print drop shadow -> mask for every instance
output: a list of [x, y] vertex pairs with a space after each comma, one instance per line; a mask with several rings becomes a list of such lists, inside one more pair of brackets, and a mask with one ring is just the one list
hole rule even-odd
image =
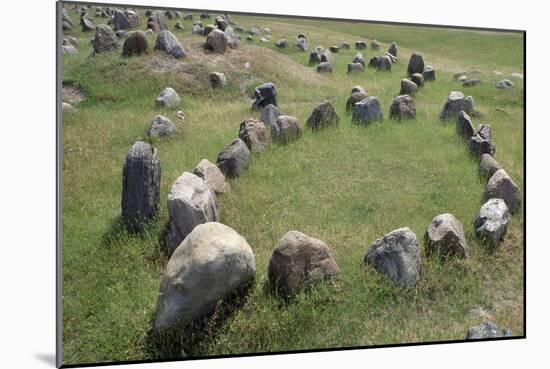
[[161, 331], [154, 327], [155, 321], [156, 309], [152, 314], [148, 330], [145, 337], [144, 344], [145, 353], [152, 359], [179, 359], [185, 357], [191, 357], [204, 355], [203, 348], [205, 344], [214, 339], [222, 330], [226, 322], [232, 318], [247, 302], [248, 296], [254, 285], [254, 281], [252, 281], [241, 288], [235, 293], [218, 303], [213, 311], [190, 323], [183, 324], [173, 328], [165, 329]]

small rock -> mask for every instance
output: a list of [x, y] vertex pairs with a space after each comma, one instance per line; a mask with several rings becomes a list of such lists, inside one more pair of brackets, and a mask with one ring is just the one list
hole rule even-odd
[[291, 116], [281, 115], [277, 118], [275, 123], [272, 127], [271, 136], [273, 140], [279, 143], [284, 144], [299, 138], [302, 132], [298, 122], [297, 118]]
[[275, 46], [279, 48], [286, 48], [288, 45], [288, 41], [285, 39], [280, 39], [275, 42]]
[[371, 43], [371, 49], [374, 50], [379, 50], [380, 48], [380, 44], [377, 40], [373, 40]]
[[416, 119], [416, 111], [415, 104], [413, 100], [410, 96], [405, 94], [406, 95], [401, 95], [396, 97], [393, 101], [390, 107], [390, 114], [389, 112], [390, 119], [402, 120], [403, 119]]
[[174, 28], [178, 30], [184, 30], [185, 28], [183, 24], [182, 25], [181, 21], [177, 21], [174, 27]]
[[148, 136], [153, 137], [166, 137], [171, 135], [175, 133], [177, 129], [175, 125], [167, 118], [161, 115], [157, 115], [153, 120], [150, 125], [148, 132]]
[[435, 69], [431, 66], [427, 66], [424, 71], [423, 74], [424, 79], [426, 82], [430, 81], [434, 81], [436, 80]]
[[504, 79], [496, 83], [495, 87], [499, 89], [508, 89], [513, 87], [513, 83], [509, 80], [508, 79]]
[[402, 79], [400, 83], [401, 85], [400, 91], [400, 95], [412, 95], [416, 93], [417, 92], [418, 86], [413, 82], [407, 79]]
[[398, 286], [415, 286], [420, 277], [421, 265], [420, 252], [416, 237], [416, 235], [407, 227], [397, 229], [377, 240], [370, 246], [364, 260], [365, 263], [371, 265], [379, 272], [384, 274]]
[[368, 93], [367, 92], [367, 91], [364, 87], [357, 85], [358, 86], [354, 86], [351, 91], [351, 94], [358, 92]]
[[97, 28], [96, 27], [96, 26], [92, 20], [88, 18], [84, 17], [81, 19], [82, 32], [90, 32]]
[[512, 332], [508, 329], [502, 329], [498, 326], [493, 323], [484, 323], [477, 326], [470, 328], [466, 336], [466, 340], [481, 339], [490, 338], [507, 337], [512, 336]]
[[268, 270], [268, 278], [270, 286], [280, 294], [285, 297], [289, 297], [299, 291], [321, 281], [338, 275], [340, 270], [328, 246], [323, 241], [308, 236], [298, 231], [290, 231], [283, 236], [274, 250], [270, 259]]
[[217, 18], [216, 16], [215, 23], [216, 25], [220, 30], [225, 31], [229, 25], [229, 24], [226, 18], [222, 16], [218, 16]]
[[298, 38], [296, 45], [301, 51], [307, 51], [308, 47], [307, 39], [305, 38]]
[[241, 123], [239, 130], [239, 138], [244, 141], [249, 150], [253, 153], [258, 153], [267, 150], [269, 143], [269, 135], [268, 131], [263, 123], [258, 120], [254, 118], [248, 118]]
[[77, 54], [78, 52], [78, 51], [73, 45], [69, 44], [67, 45], [62, 45], [62, 50], [63, 54], [72, 55]]
[[326, 101], [317, 105], [309, 117], [305, 126], [313, 130], [317, 130], [322, 129], [329, 126], [338, 126], [340, 119], [330, 102]]
[[329, 49], [332, 53], [338, 53], [339, 51], [339, 47], [337, 46], [330, 46]]
[[367, 49], [367, 43], [364, 41], [356, 41], [355, 43], [355, 47], [358, 51], [359, 50]]
[[493, 248], [495, 248], [504, 236], [506, 232], [509, 220], [509, 212], [506, 203], [501, 199], [494, 198], [488, 200], [481, 208], [475, 219], [474, 224], [476, 235], [489, 244]]
[[510, 212], [514, 213], [520, 208], [521, 202], [521, 193], [518, 187], [509, 176], [504, 169], [498, 169], [489, 180], [486, 187], [484, 198], [487, 200], [494, 198], [499, 198], [504, 200]]
[[468, 247], [466, 242], [462, 225], [460, 221], [451, 214], [442, 214], [435, 217], [432, 221], [425, 234], [426, 252], [428, 256], [434, 255], [442, 258], [455, 257], [464, 259], [469, 257]]
[[352, 121], [359, 124], [366, 124], [377, 121], [381, 121], [383, 118], [383, 114], [381, 110], [381, 106], [377, 98], [378, 97], [370, 96], [365, 99], [355, 104], [353, 110]]
[[245, 142], [239, 138], [226, 145], [218, 155], [216, 163], [217, 165], [224, 174], [229, 177], [237, 177], [243, 174], [246, 169], [250, 166], [251, 158], [251, 153]]
[[373, 56], [369, 61], [368, 67], [371, 68], [377, 68], [379, 60], [379, 57], [377, 56]]
[[204, 180], [207, 186], [213, 191], [217, 194], [230, 192], [231, 188], [229, 183], [227, 183], [225, 177], [219, 168], [208, 160], [204, 159], [199, 162], [193, 173]]
[[514, 72], [516, 73], [511, 73], [510, 75], [511, 77], [523, 80], [524, 78], [523, 74], [521, 73]]
[[179, 106], [180, 102], [181, 101], [179, 96], [176, 91], [172, 88], [171, 87], [167, 87], [162, 91], [156, 99], [156, 103], [164, 107], [169, 108], [174, 108], [178, 106]]
[[63, 114], [68, 113], [72, 113], [77, 111], [71, 104], [66, 102], [62, 102], [62, 112]]
[[211, 72], [209, 76], [210, 83], [213, 88], [220, 88], [226, 86], [227, 82], [226, 77], [224, 73], [216, 72]]
[[349, 43], [347, 42], [342, 42], [339, 46], [340, 48], [345, 49], [350, 49], [351, 47]]

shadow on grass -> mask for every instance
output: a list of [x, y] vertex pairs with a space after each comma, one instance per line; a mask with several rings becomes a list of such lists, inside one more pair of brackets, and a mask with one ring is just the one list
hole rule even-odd
[[156, 310], [153, 314], [150, 321], [150, 327], [147, 333], [143, 344], [146, 355], [154, 360], [163, 359], [176, 359], [188, 357], [195, 357], [208, 355], [207, 350], [208, 343], [212, 342], [222, 330], [227, 321], [231, 319], [235, 314], [239, 310], [244, 306], [248, 298], [249, 291], [253, 288], [254, 282], [252, 281], [235, 293], [223, 300], [219, 301], [213, 311], [206, 314], [195, 321], [188, 323], [180, 324], [172, 328], [160, 330], [155, 327], [155, 320]]

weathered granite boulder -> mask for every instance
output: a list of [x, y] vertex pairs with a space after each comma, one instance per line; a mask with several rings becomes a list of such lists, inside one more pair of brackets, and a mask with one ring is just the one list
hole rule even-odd
[[397, 44], [394, 42], [392, 42], [392, 43], [388, 49], [387, 53], [388, 53], [394, 56], [395, 57], [397, 57]]
[[261, 115], [260, 120], [270, 131], [272, 126], [274, 124], [275, 124], [277, 119], [281, 114], [277, 106], [276, 106], [272, 104], [269, 104], [261, 108]]
[[369, 248], [364, 260], [365, 263], [371, 265], [379, 272], [384, 274], [398, 286], [415, 286], [420, 277], [421, 265], [420, 250], [417, 242], [416, 235], [407, 227], [394, 230], [383, 237], [375, 241]]
[[129, 231], [141, 232], [146, 223], [154, 219], [158, 215], [160, 196], [160, 184], [161, 170], [160, 161], [156, 149], [146, 142], [137, 141], [130, 149], [126, 157], [123, 168], [122, 181], [122, 198], [121, 202], [122, 216], [122, 222]]
[[270, 259], [268, 270], [268, 278], [270, 287], [284, 297], [290, 296], [303, 289], [311, 286], [321, 281], [338, 275], [340, 271], [329, 247], [322, 241], [308, 236], [298, 231], [290, 231], [283, 236], [274, 250]]
[[226, 86], [227, 84], [227, 79], [224, 73], [218, 72], [213, 72], [209, 74], [210, 85], [214, 88], [221, 88]]
[[355, 43], [355, 47], [358, 51], [359, 50], [367, 49], [367, 43], [364, 41], [356, 41]]
[[238, 138], [226, 145], [218, 155], [216, 163], [217, 165], [224, 174], [229, 177], [237, 177], [243, 174], [246, 169], [250, 166], [251, 158], [251, 153], [247, 145], [242, 139]]
[[176, 179], [168, 195], [168, 202], [169, 223], [165, 241], [167, 253], [171, 255], [187, 236], [197, 225], [209, 222], [215, 222], [219, 220], [219, 213], [217, 199], [213, 191], [209, 188], [204, 180], [196, 175], [185, 171], [181, 176]]
[[328, 62], [321, 62], [317, 67], [317, 72], [320, 73], [332, 73], [332, 65]]
[[419, 88], [423, 86], [424, 84], [424, 78], [422, 74], [418, 73], [415, 73], [410, 76], [411, 81], [415, 83]]
[[224, 54], [229, 45], [229, 39], [226, 33], [218, 29], [213, 29], [208, 35], [206, 41], [206, 48], [214, 52], [220, 53]]
[[400, 95], [412, 95], [416, 93], [418, 88], [418, 86], [413, 81], [406, 79], [401, 79], [400, 86]]
[[340, 119], [333, 107], [328, 101], [324, 101], [316, 106], [309, 117], [305, 126], [313, 130], [318, 130], [330, 126], [338, 126]]
[[350, 74], [356, 73], [360, 73], [364, 72], [364, 68], [363, 64], [359, 63], [348, 63], [347, 66], [347, 73]]
[[285, 144], [301, 137], [302, 131], [299, 125], [296, 117], [289, 116], [285, 115], [280, 115], [277, 119], [274, 125], [272, 125], [271, 136], [273, 140], [281, 144]]
[[118, 47], [118, 39], [116, 35], [113, 31], [108, 25], [101, 24], [96, 27], [96, 33], [94, 39], [92, 40], [92, 44], [94, 51], [94, 53], [98, 54], [104, 52], [116, 50]]
[[156, 103], [161, 106], [168, 108], [174, 108], [179, 106], [181, 100], [179, 96], [176, 91], [172, 88], [170, 87], [166, 87], [159, 95], [156, 99]]
[[230, 192], [231, 188], [225, 177], [219, 168], [208, 160], [203, 158], [199, 163], [194, 170], [194, 174], [203, 179], [208, 187], [217, 194]]
[[367, 98], [368, 97], [368, 93], [364, 92], [352, 92], [352, 94], [348, 98], [346, 102], [346, 112], [352, 112], [355, 106], [355, 104]]
[[440, 121], [456, 121], [458, 117], [459, 111], [464, 111], [470, 115], [474, 110], [474, 102], [472, 97], [465, 98], [463, 93], [459, 91], [451, 91], [444, 105], [440, 114]]
[[175, 331], [183, 329], [187, 324], [195, 322], [200, 318], [213, 312], [219, 302], [245, 293], [257, 273], [254, 255], [250, 246], [245, 239], [230, 227], [216, 222], [210, 222], [196, 226], [193, 230], [177, 248], [172, 255], [165, 268], [161, 282], [158, 298], [154, 326], [157, 331]]
[[492, 338], [507, 337], [512, 336], [512, 332], [508, 329], [504, 328], [500, 328], [498, 325], [488, 322], [490, 323], [484, 323], [473, 327], [469, 329], [465, 339], [467, 340]]
[[401, 95], [396, 97], [393, 101], [390, 107], [390, 111], [389, 113], [390, 119], [402, 120], [405, 119], [416, 119], [416, 109], [414, 101], [410, 96], [405, 94], [406, 95]]
[[163, 51], [176, 58], [185, 57], [186, 53], [182, 45], [178, 39], [171, 32], [167, 30], [163, 30], [158, 33], [155, 45], [155, 49]]
[[269, 146], [269, 133], [264, 124], [260, 121], [254, 118], [248, 118], [241, 123], [239, 130], [239, 138], [244, 141], [248, 148], [252, 153], [256, 153], [265, 151]]
[[431, 66], [426, 66], [426, 67], [423, 73], [424, 80], [427, 82], [430, 81], [435, 81], [436, 79], [435, 69]]
[[376, 96], [370, 96], [365, 99], [355, 104], [353, 110], [352, 121], [358, 124], [366, 124], [381, 120], [383, 119], [383, 115], [380, 104]]
[[362, 53], [358, 52], [354, 57], [352, 61], [352, 63], [360, 63], [364, 68], [365, 66], [365, 61], [364, 57]]
[[175, 133], [177, 129], [174, 123], [173, 123], [166, 117], [161, 115], [157, 115], [150, 124], [150, 127], [148, 131], [148, 136], [153, 137], [166, 137], [171, 135]]
[[386, 55], [380, 57], [378, 57], [378, 61], [376, 67], [378, 71], [391, 71], [391, 68], [392, 62], [390, 57]]
[[432, 221], [425, 234], [426, 254], [429, 256], [435, 256], [443, 258], [455, 257], [462, 258], [468, 258], [469, 254], [468, 247], [461, 222], [453, 215], [448, 213], [436, 216]]
[[474, 223], [475, 231], [476, 235], [493, 248], [497, 247], [500, 241], [504, 236], [506, 232], [509, 220], [509, 211], [505, 201], [501, 199], [494, 198], [488, 200], [481, 208], [476, 217]]
[[302, 51], [307, 51], [308, 47], [307, 39], [305, 38], [298, 38], [296, 45], [296, 47]]
[[515, 213], [520, 208], [521, 202], [521, 193], [518, 187], [509, 176], [504, 169], [498, 169], [488, 181], [485, 192], [485, 199], [488, 200], [494, 198], [499, 198], [505, 201], [511, 213]]

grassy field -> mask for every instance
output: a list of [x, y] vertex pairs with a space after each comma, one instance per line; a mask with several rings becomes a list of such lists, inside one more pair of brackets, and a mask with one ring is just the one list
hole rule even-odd
[[[243, 40], [239, 48], [222, 55], [206, 55], [201, 48], [204, 38], [190, 33], [192, 21], [182, 21], [185, 31], [174, 31], [175, 20], [168, 20], [169, 28], [182, 42], [189, 56], [179, 61], [152, 50], [144, 57], [122, 58], [119, 51], [93, 56], [89, 40], [94, 34], [80, 32], [78, 13], [68, 10], [76, 26], [69, 34], [77, 38], [79, 54], [62, 57], [62, 77], [65, 84], [81, 87], [87, 98], [76, 106], [77, 112], [63, 115], [63, 214], [63, 348], [65, 364], [158, 358], [164, 354], [150, 349], [147, 340], [166, 257], [163, 252], [161, 235], [167, 223], [166, 197], [174, 180], [184, 171], [191, 171], [203, 157], [214, 162], [220, 149], [237, 135], [239, 125], [245, 118], [260, 115], [250, 110], [250, 96], [255, 86], [270, 81], [276, 84], [281, 112], [298, 117], [302, 127], [316, 104], [328, 98], [342, 119], [339, 126], [314, 133], [306, 131], [300, 140], [285, 146], [273, 145], [266, 153], [254, 156], [250, 169], [239, 179], [231, 180], [232, 192], [219, 197], [222, 221], [244, 236], [255, 253], [258, 274], [246, 303], [181, 356], [212, 355], [463, 339], [469, 327], [489, 320], [512, 329], [515, 335], [523, 335], [523, 209], [511, 218], [507, 236], [493, 254], [477, 241], [473, 231], [473, 218], [481, 205], [485, 183], [477, 173], [477, 163], [455, 132], [454, 124], [441, 124], [436, 118], [451, 89], [474, 96], [478, 108], [473, 123], [491, 123], [497, 148], [495, 157], [523, 191], [523, 81], [514, 79], [514, 89], [496, 90], [493, 83], [511, 73], [523, 71], [523, 35], [519, 34], [281, 18], [233, 16], [233, 20], [247, 28], [256, 25], [270, 28], [273, 35], [269, 43]], [[179, 92], [187, 119], [172, 138], [155, 141], [162, 165], [160, 220], [142, 236], [128, 235], [120, 226], [121, 173], [123, 161], [131, 144], [143, 137], [154, 115], [162, 114], [177, 122], [176, 112], [154, 106], [155, 96], [168, 85]], [[451, 212], [463, 223], [472, 256], [467, 260], [453, 260], [445, 263], [423, 257], [422, 277], [416, 288], [398, 288], [372, 269], [363, 267], [362, 259], [372, 241], [396, 228], [408, 225], [417, 235], [421, 248], [424, 232], [435, 215]], [[263, 290], [269, 258], [280, 237], [291, 229], [323, 240], [333, 249], [341, 271], [340, 277], [299, 296], [286, 305]], [[273, 42], [285, 36], [291, 45], [299, 31], [307, 33], [310, 49], [320, 44], [326, 47], [360, 39], [381, 41], [381, 52], [365, 51], [367, 58], [384, 52], [392, 41], [399, 43], [398, 60], [390, 73], [378, 73], [370, 69], [359, 75], [346, 75], [346, 66], [356, 52], [353, 48], [336, 54], [336, 64], [332, 75], [320, 75], [307, 65], [308, 55], [292, 47], [278, 51]], [[413, 50], [421, 51], [427, 63], [437, 68], [437, 80], [421, 89], [416, 97], [417, 121], [399, 123], [387, 119], [390, 102], [399, 92], [399, 80], [405, 76], [409, 56]], [[352, 87], [360, 84], [381, 101], [386, 120], [366, 127], [354, 125], [343, 107]], [[452, 79], [454, 72], [478, 70], [482, 85], [466, 89]], [[229, 83], [224, 90], [211, 90], [206, 79], [212, 70], [226, 73]], [[146, 18], [140, 9], [143, 29]], [[149, 36], [151, 48], [155, 39]]]

